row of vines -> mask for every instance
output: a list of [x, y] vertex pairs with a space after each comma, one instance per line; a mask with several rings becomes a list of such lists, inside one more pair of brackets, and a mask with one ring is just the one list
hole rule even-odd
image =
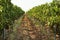
[[46, 25], [45, 24], [49, 25], [51, 29], [52, 29], [54, 33], [60, 35], [60, 1], [58, 0], [54, 0], [50, 3], [42, 4], [42, 5], [34, 7], [27, 12], [27, 13], [31, 19], [32, 18], [39, 20], [42, 25]]
[[11, 26], [14, 22], [14, 20], [18, 19], [20, 17], [24, 14], [24, 12], [20, 7], [16, 7], [18, 6], [12, 4], [11, 1], [12, 0], [0, 0], [0, 34], [4, 33], [2, 32], [4, 28], [8, 29], [10, 25]]

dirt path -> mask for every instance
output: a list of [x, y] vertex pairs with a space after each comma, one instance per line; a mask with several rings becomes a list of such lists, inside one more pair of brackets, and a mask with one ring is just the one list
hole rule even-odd
[[[49, 34], [50, 33], [49, 29], [44, 29], [42, 30], [46, 31], [46, 33], [42, 32], [41, 29], [42, 28], [37, 28], [34, 24], [27, 16], [28, 15], [24, 15], [24, 17], [22, 19], [20, 27], [17, 28], [17, 30], [18, 36], [17, 34], [18, 39], [16, 40], [51, 40], [52, 37], [52, 40], [54, 39], [53, 35], [50, 35], [53, 33]], [[49, 31], [47, 31], [47, 30], [48, 30]], [[50, 37], [51, 37], [51, 38], [50, 39]]]
[[18, 32], [20, 32], [23, 37], [24, 35], [23, 40], [38, 40], [38, 34], [37, 30], [35, 26], [32, 22], [27, 16], [28, 15], [24, 15], [24, 16], [21, 23], [20, 28], [18, 28]]

